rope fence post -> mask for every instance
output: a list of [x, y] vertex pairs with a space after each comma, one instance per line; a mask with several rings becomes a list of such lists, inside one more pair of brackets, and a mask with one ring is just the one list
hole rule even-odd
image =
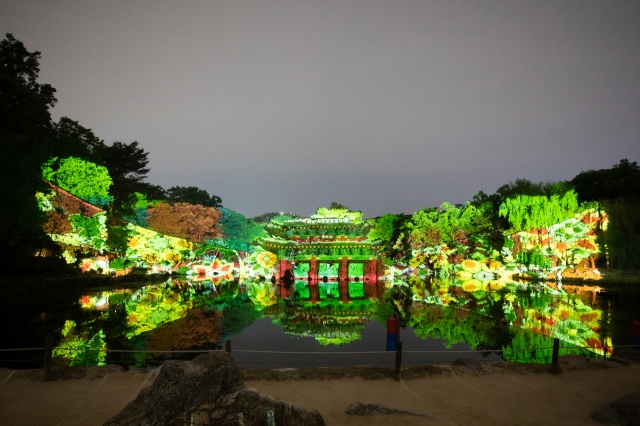
[[395, 380], [400, 381], [401, 377], [401, 373], [402, 353], [402, 342], [400, 341], [401, 342], [397, 342], [396, 348], [395, 367], [395, 372], [394, 374]]
[[552, 363], [551, 370], [552, 374], [557, 375], [558, 373], [558, 366], [559, 344], [559, 340], [558, 338], [554, 338], [553, 346], [552, 359]]
[[43, 378], [44, 382], [52, 381], [51, 361], [52, 363], [52, 344], [53, 340], [52, 336], [47, 336], [46, 339], [45, 346], [44, 369]]
[[225, 340], [225, 352], [231, 354], [231, 340], [227, 339], [229, 340]]

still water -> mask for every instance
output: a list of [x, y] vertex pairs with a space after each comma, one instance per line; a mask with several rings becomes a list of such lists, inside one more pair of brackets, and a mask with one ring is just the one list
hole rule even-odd
[[[598, 292], [593, 287], [536, 283], [445, 279], [434, 278], [423, 280], [413, 277], [389, 282], [330, 282], [313, 285], [297, 280], [289, 289], [267, 281], [191, 281], [171, 279], [164, 283], [105, 289], [81, 293], [71, 292], [1, 300], [0, 316], [3, 326], [0, 332], [0, 347], [5, 348], [42, 347], [46, 336], [54, 337], [54, 362], [65, 365], [98, 365], [116, 363], [126, 366], [153, 366], [168, 358], [189, 359], [198, 354], [187, 352], [168, 354], [154, 351], [180, 351], [222, 349], [224, 339], [231, 339], [234, 358], [242, 366], [252, 368], [276, 368], [345, 367], [361, 365], [392, 366], [395, 352], [385, 352], [387, 337], [387, 318], [397, 315], [400, 319], [405, 366], [464, 358], [549, 363], [553, 338], [561, 339], [561, 353], [579, 353], [591, 357], [601, 357], [633, 343], [632, 322], [640, 317], [640, 284], [611, 285], [597, 283], [603, 290]], [[0, 367], [29, 368], [41, 366], [42, 352], [0, 352]], [[111, 350], [130, 350], [139, 352], [104, 352]], [[293, 354], [280, 352], [306, 352]]]

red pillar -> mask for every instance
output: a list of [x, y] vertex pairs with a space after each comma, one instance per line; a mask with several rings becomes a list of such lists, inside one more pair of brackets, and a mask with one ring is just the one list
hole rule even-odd
[[339, 281], [348, 280], [348, 268], [347, 264], [348, 260], [346, 257], [341, 259], [340, 264], [338, 275], [338, 277]]
[[286, 270], [290, 270], [290, 271], [293, 277], [293, 267], [291, 263], [291, 261], [284, 259], [280, 261], [280, 277], [282, 278], [284, 275]]
[[317, 285], [318, 283], [318, 270], [317, 259], [311, 257], [310, 261], [309, 278], [311, 279], [310, 281], [310, 285]]
[[310, 290], [310, 301], [313, 303], [317, 303], [319, 300], [319, 285], [318, 287], [317, 282], [316, 280], [316, 285], [311, 285], [309, 286]]
[[281, 297], [286, 298], [290, 296], [292, 292], [296, 285], [292, 285], [290, 289], [285, 289], [283, 278], [285, 274], [285, 271], [289, 270], [293, 279], [293, 266], [289, 260], [280, 260], [280, 293]]
[[348, 290], [349, 281], [345, 279], [346, 280], [340, 280], [338, 284], [339, 286], [339, 292], [341, 300], [346, 303], [349, 299], [349, 295]]

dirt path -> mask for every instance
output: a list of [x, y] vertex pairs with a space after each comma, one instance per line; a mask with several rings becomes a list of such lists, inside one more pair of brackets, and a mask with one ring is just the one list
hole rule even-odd
[[[444, 374], [398, 382], [389, 379], [367, 380], [356, 378], [329, 380], [291, 380], [281, 381], [251, 380], [246, 383], [261, 392], [298, 405], [317, 409], [323, 416], [328, 425], [379, 425], [398, 424], [407, 425], [582, 425], [597, 424], [588, 417], [592, 410], [628, 393], [640, 390], [640, 364], [624, 366], [613, 365], [608, 368], [567, 369], [559, 375], [525, 373], [517, 371], [486, 372], [480, 375], [463, 368], [446, 369]], [[22, 371], [0, 370], [0, 425], [101, 425], [110, 417], [118, 412], [144, 388], [155, 380], [157, 370], [149, 373], [137, 372], [121, 372], [113, 368], [106, 367], [67, 375], [67, 378], [45, 383], [41, 381], [41, 371]], [[435, 420], [405, 415], [379, 416], [364, 418], [350, 416], [344, 413], [347, 406], [356, 401], [377, 403], [394, 408], [420, 412], [433, 416]]]
[[127, 373], [108, 368], [88, 369], [88, 373], [80, 378], [71, 377], [46, 383], [42, 381], [42, 371], [32, 372], [5, 370], [0, 370], [0, 425], [40, 425], [44, 426], [51, 425], [67, 426], [74, 425], [101, 425], [121, 410], [138, 395], [141, 390], [154, 382], [158, 370], [147, 373]]
[[[400, 424], [404, 426], [423, 425], [597, 425], [588, 417], [591, 411], [628, 393], [640, 390], [640, 364], [616, 369], [570, 371], [554, 376], [547, 374], [528, 374], [514, 373], [481, 375], [454, 372], [437, 376], [398, 382], [388, 379], [380, 380], [346, 379], [331, 381], [295, 381], [291, 382], [253, 381], [246, 383], [261, 392], [300, 405], [319, 410], [328, 425], [377, 425]], [[424, 413], [437, 419], [433, 420], [405, 415], [379, 416], [364, 418], [353, 417], [344, 413], [348, 405], [356, 401], [375, 403], [398, 409]]]

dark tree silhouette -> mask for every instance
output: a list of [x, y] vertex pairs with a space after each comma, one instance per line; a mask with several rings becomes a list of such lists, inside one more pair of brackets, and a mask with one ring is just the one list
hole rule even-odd
[[58, 157], [65, 158], [71, 156], [78, 157], [90, 161], [100, 163], [100, 155], [105, 146], [103, 141], [93, 133], [93, 131], [82, 126], [78, 122], [66, 117], [61, 117], [59, 121], [53, 124], [54, 137], [58, 146]]
[[132, 199], [131, 194], [138, 191], [143, 187], [142, 182], [146, 177], [149, 171], [147, 167], [149, 153], [139, 146], [138, 142], [127, 143], [116, 141], [110, 146], [103, 145], [97, 154], [100, 159], [100, 164], [104, 165], [109, 171], [113, 184], [110, 190], [111, 194], [114, 198], [111, 208], [111, 213], [121, 216], [125, 215], [129, 215], [133, 213]]
[[33, 248], [44, 245], [48, 240], [41, 227], [43, 216], [39, 210], [34, 192], [48, 189], [40, 177], [40, 166], [56, 153], [49, 110], [56, 104], [55, 90], [51, 85], [38, 83], [40, 51], [29, 52], [24, 45], [10, 34], [6, 34], [6, 38], [0, 42], [0, 144], [2, 151], [0, 163], [0, 255], [5, 260], [6, 256], [19, 257], [33, 253]]
[[208, 192], [193, 186], [186, 187], [174, 186], [166, 190], [167, 198], [171, 203], [185, 202], [183, 203], [198, 204], [210, 207], [222, 207], [221, 198], [215, 195], [209, 196]]

